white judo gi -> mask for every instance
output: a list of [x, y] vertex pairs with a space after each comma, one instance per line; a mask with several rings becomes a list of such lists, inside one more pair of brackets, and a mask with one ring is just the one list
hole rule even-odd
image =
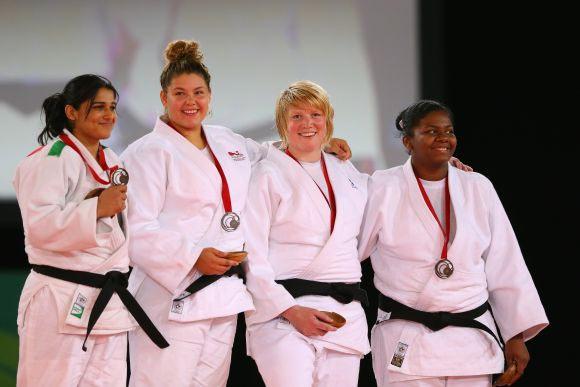
[[[126, 332], [137, 325], [115, 293], [89, 336], [86, 353], [81, 348], [87, 328], [88, 319], [100, 289], [84, 286], [50, 277], [31, 271], [23, 288], [18, 309], [18, 326], [20, 346], [17, 382], [18, 386], [125, 386], [126, 373]], [[113, 270], [124, 272], [130, 270], [126, 232], [119, 224], [117, 217], [96, 219], [98, 197], [84, 200], [85, 196], [94, 189], [108, 187], [95, 180], [81, 158], [72, 148], [56, 138], [20, 163], [13, 182], [22, 215], [25, 237], [25, 249], [31, 264], [52, 266], [65, 269], [103, 274]], [[104, 180], [108, 180], [107, 174], [86, 148], [69, 131], [64, 130], [94, 171]], [[121, 166], [120, 161], [111, 149], [106, 148], [104, 152], [107, 166]]]
[[[267, 386], [353, 386], [357, 384], [360, 358], [369, 351], [365, 313], [359, 301], [343, 304], [330, 297], [310, 295], [294, 299], [286, 289], [274, 280], [298, 278], [314, 281], [356, 283], [361, 281], [361, 269], [357, 253], [357, 239], [367, 197], [367, 176], [360, 174], [351, 164], [324, 154], [330, 181], [335, 194], [337, 210], [334, 231], [330, 233], [330, 208], [316, 184], [305, 170], [293, 159], [271, 144], [266, 158], [256, 165], [253, 170], [245, 213], [248, 257], [247, 286], [252, 294], [256, 310], [246, 312], [248, 352], [255, 360]], [[280, 317], [281, 313], [296, 304], [325, 311], [335, 311], [347, 319], [346, 325], [323, 336], [307, 337], [298, 332], [288, 321]]]
[[[174, 301], [188, 285], [202, 275], [193, 267], [202, 250], [209, 246], [225, 252], [242, 250], [245, 242], [241, 226], [233, 232], [223, 231], [220, 221], [224, 213], [222, 198], [222, 181], [213, 160], [159, 118], [153, 131], [130, 145], [121, 157], [131, 172], [131, 183], [129, 187], [129, 218], [132, 234], [130, 250], [134, 271], [130, 279], [130, 288], [139, 302], [169, 342], [170, 348], [159, 349], [148, 340], [140, 328], [130, 334], [131, 386], [223, 386], [227, 381], [238, 312], [253, 310], [252, 299], [241, 279], [236, 276], [224, 277], [181, 301]], [[208, 144], [222, 167], [229, 187], [233, 211], [240, 215], [242, 227], [245, 222], [243, 213], [251, 170], [251, 160], [259, 157], [260, 148], [256, 143], [234, 133], [228, 128], [204, 124], [204, 131]]]
[[[444, 237], [438, 224], [426, 205], [419, 189], [410, 160], [403, 166], [376, 172], [369, 183], [369, 199], [362, 228], [359, 248], [361, 259], [370, 256], [375, 274], [374, 284], [382, 294], [415, 309], [431, 312], [437, 311], [462, 312], [476, 308], [488, 299], [502, 336], [506, 341], [521, 332], [527, 341], [548, 325], [548, 321], [536, 289], [524, 261], [511, 225], [491, 182], [479, 173], [467, 173], [450, 166], [448, 175], [451, 200], [454, 216], [451, 223], [455, 229], [448, 250], [448, 257], [454, 265], [454, 273], [447, 279], [438, 278], [433, 271], [440, 256]], [[450, 326], [434, 332], [421, 324], [403, 320], [389, 320], [389, 315], [378, 309], [378, 323], [372, 330], [373, 367], [379, 387], [399, 385], [398, 382], [414, 380], [413, 385], [428, 385], [418, 379], [431, 377], [433, 381], [430, 385], [439, 385], [438, 377], [451, 377], [459, 385], [490, 385], [489, 374], [503, 372], [504, 358], [501, 349], [490, 335], [479, 329]], [[476, 319], [497, 332], [490, 311]], [[403, 359], [400, 367], [390, 363], [397, 349]]]

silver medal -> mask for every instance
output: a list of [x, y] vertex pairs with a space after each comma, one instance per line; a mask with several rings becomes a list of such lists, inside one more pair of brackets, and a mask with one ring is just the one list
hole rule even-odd
[[118, 168], [112, 173], [110, 178], [112, 185], [116, 186], [123, 185], [127, 185], [129, 180], [129, 176], [128, 172], [124, 169], [122, 168]]
[[221, 221], [221, 225], [223, 229], [227, 232], [232, 232], [236, 230], [239, 226], [240, 224], [240, 219], [239, 215], [234, 212], [227, 212], [222, 216]]
[[453, 273], [454, 269], [453, 265], [451, 261], [447, 259], [440, 259], [435, 266], [435, 273], [438, 277], [442, 279], [446, 279], [450, 277]]

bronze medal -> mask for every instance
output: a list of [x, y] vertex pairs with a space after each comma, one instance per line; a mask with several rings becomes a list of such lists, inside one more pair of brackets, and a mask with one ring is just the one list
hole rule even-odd
[[123, 185], [127, 185], [129, 180], [129, 175], [127, 171], [122, 168], [118, 168], [111, 174], [110, 178], [112, 185], [116, 186]]
[[438, 277], [442, 279], [446, 279], [450, 277], [453, 273], [454, 271], [454, 267], [451, 261], [447, 259], [440, 259], [435, 266], [434, 271], [435, 269], [435, 273]]
[[231, 212], [227, 212], [222, 216], [221, 221], [221, 225], [223, 229], [227, 232], [232, 232], [236, 230], [239, 226], [240, 224], [240, 219], [239, 215], [234, 212], [229, 211]]

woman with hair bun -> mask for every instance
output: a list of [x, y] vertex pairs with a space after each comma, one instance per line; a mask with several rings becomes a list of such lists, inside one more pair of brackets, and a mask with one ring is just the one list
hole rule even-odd
[[245, 204], [252, 163], [260, 159], [267, 148], [241, 136], [222, 126], [204, 124], [211, 100], [211, 77], [197, 43], [193, 41], [179, 40], [168, 44], [165, 53], [166, 63], [160, 77], [161, 88], [160, 97], [166, 113], [158, 118], [153, 131], [131, 144], [121, 156], [132, 173], [132, 183], [129, 188], [129, 218], [132, 234], [130, 252], [134, 267], [131, 285], [136, 297], [170, 341], [170, 348], [161, 350], [150, 343], [139, 328], [130, 335], [131, 385], [224, 386], [227, 381], [238, 313], [254, 309], [252, 299], [243, 282], [243, 270], [239, 264], [245, 244], [243, 230]]
[[400, 113], [395, 122], [410, 157], [405, 165], [374, 173], [369, 183], [369, 197], [359, 243], [360, 258], [364, 259], [370, 255], [375, 275], [374, 283], [380, 294], [378, 317], [371, 335], [374, 373], [379, 387], [396, 386], [420, 387], [437, 386], [491, 386], [493, 374], [502, 372], [505, 360], [506, 371], [497, 381], [498, 385], [511, 385], [522, 375], [530, 358], [525, 343], [548, 325], [547, 317], [518, 245], [517, 239], [492, 183], [479, 173], [467, 173], [448, 165], [457, 145], [451, 110], [436, 101], [423, 100], [411, 105]]
[[19, 386], [95, 385], [126, 386], [126, 332], [141, 324], [157, 346], [166, 347], [167, 343], [126, 289], [129, 266], [125, 203], [127, 187], [126, 172], [114, 152], [99, 142], [109, 137], [116, 121], [117, 92], [108, 79], [87, 73], [70, 80], [61, 92], [47, 98], [41, 106], [47, 123], [38, 138], [40, 147], [19, 164], [13, 182], [22, 216], [25, 235], [25, 247], [32, 269], [25, 283], [20, 300], [17, 321], [20, 340], [17, 382]]

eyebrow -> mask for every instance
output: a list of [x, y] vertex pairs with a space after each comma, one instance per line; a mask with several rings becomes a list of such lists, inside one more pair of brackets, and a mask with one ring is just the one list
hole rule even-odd
[[[102, 101], [93, 101], [92, 106], [100, 104], [105, 104], [108, 102]], [[117, 101], [114, 101], [110, 103], [116, 105], [117, 103]]]
[[[176, 86], [175, 88], [174, 86], [174, 90], [186, 90], [186, 88], [180, 86]], [[204, 86], [198, 86], [193, 89], [193, 90], [204, 89]]]

